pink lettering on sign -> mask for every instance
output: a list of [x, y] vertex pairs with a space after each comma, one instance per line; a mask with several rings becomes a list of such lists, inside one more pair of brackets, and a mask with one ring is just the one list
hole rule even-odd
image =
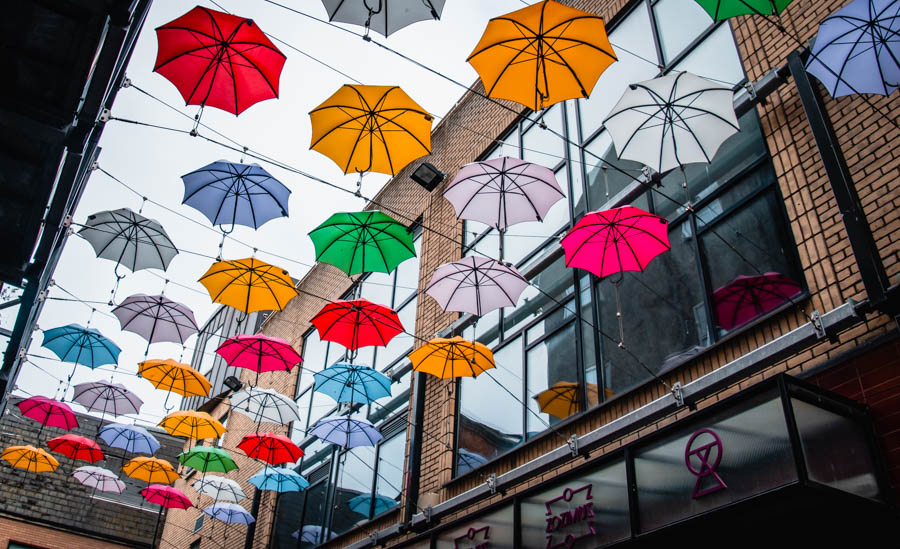
[[454, 538], [454, 549], [487, 549], [491, 546], [489, 541], [490, 537], [489, 532], [490, 526], [484, 526], [480, 528], [470, 527], [467, 532], [460, 536]]
[[[561, 495], [546, 502], [546, 526], [545, 530], [547, 543], [546, 549], [571, 549], [579, 540], [597, 535], [593, 518], [595, 517], [592, 496], [592, 485], [588, 484], [577, 489], [566, 488]], [[561, 513], [554, 513], [552, 505], [561, 501], [570, 504], [567, 510]], [[578, 530], [583, 533], [577, 535], [571, 532], [567, 534], [563, 531], [580, 524], [586, 524], [588, 531]], [[572, 507], [571, 503], [577, 494], [584, 493], [585, 503]]]

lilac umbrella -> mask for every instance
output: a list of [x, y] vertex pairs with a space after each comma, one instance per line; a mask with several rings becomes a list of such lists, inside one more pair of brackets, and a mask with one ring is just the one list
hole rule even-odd
[[517, 223], [529, 221], [541, 221], [553, 205], [564, 196], [553, 172], [548, 168], [509, 157], [502, 157], [485, 161], [476, 162], [463, 166], [444, 192], [444, 196], [453, 206], [458, 218], [480, 222], [500, 230]]
[[109, 414], [114, 416], [138, 413], [143, 403], [141, 399], [122, 385], [117, 383], [95, 382], [88, 382], [75, 385], [73, 401], [85, 406], [88, 410], [100, 412], [104, 415]]
[[81, 484], [95, 489], [101, 492], [108, 492], [121, 493], [125, 490], [126, 486], [115, 473], [107, 469], [95, 466], [83, 466], [76, 469], [72, 474]]
[[255, 522], [255, 518], [240, 505], [236, 503], [226, 502], [218, 502], [213, 505], [203, 509], [203, 512], [213, 518], [229, 524], [235, 523], [240, 524], [249, 524]]
[[147, 340], [149, 345], [156, 342], [171, 342], [184, 344], [188, 337], [198, 332], [198, 327], [192, 311], [186, 306], [161, 295], [150, 296], [142, 294], [136, 294], [127, 298], [111, 312], [118, 318], [122, 329], [136, 333]]
[[444, 264], [436, 269], [425, 292], [434, 298], [444, 311], [466, 312], [481, 316], [500, 307], [515, 306], [521, 294], [528, 285], [527, 281], [522, 277], [516, 269], [488, 258], [470, 256], [458, 261]]
[[319, 420], [311, 429], [309, 433], [327, 442], [341, 446], [348, 449], [359, 446], [374, 446], [383, 437], [376, 427], [367, 421], [354, 419], [347, 417], [327, 417]]
[[152, 455], [160, 448], [160, 444], [155, 437], [142, 427], [134, 425], [114, 423], [106, 425], [99, 431], [98, 435], [106, 444], [112, 448], [118, 448], [130, 453], [143, 453]]

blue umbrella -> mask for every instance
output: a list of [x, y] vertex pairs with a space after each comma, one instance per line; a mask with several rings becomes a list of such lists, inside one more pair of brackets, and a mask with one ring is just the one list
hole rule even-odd
[[824, 19], [821, 23], [806, 70], [821, 81], [833, 97], [862, 93], [889, 94], [900, 86], [900, 0], [856, 0]]
[[339, 363], [314, 374], [315, 390], [333, 398], [339, 403], [344, 402], [353, 402], [366, 404], [391, 395], [391, 382], [390, 378], [370, 367], [360, 365]]
[[354, 419], [347, 417], [330, 417], [319, 420], [311, 429], [310, 433], [325, 441], [347, 448], [351, 448], [359, 446], [373, 446], [383, 437], [376, 427], [367, 421]]
[[121, 351], [118, 346], [95, 329], [74, 324], [63, 326], [44, 331], [42, 346], [49, 349], [58, 356], [60, 360], [86, 366], [92, 369], [107, 364], [116, 365]]
[[218, 502], [204, 509], [203, 512], [213, 518], [229, 524], [235, 523], [242, 524], [249, 524], [255, 522], [255, 518], [240, 505], [235, 503], [225, 502]]
[[113, 423], [105, 426], [99, 431], [98, 435], [109, 447], [122, 449], [126, 452], [131, 453], [143, 453], [152, 455], [161, 447], [156, 438], [145, 429], [135, 425]]
[[306, 489], [309, 485], [308, 481], [295, 471], [286, 468], [266, 466], [257, 473], [250, 477], [249, 481], [260, 490], [273, 490], [277, 492], [301, 491]]
[[369, 494], [364, 494], [353, 498], [348, 501], [348, 505], [351, 511], [358, 513], [365, 516], [369, 516], [369, 510], [374, 498], [374, 511], [373, 516], [376, 516], [395, 507], [399, 504], [395, 499], [385, 496], [377, 494], [373, 496]]

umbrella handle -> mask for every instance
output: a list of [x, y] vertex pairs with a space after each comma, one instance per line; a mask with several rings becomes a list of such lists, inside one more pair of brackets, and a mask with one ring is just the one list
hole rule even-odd
[[109, 306], [114, 306], [114, 303], [118, 288], [121, 280], [125, 278], [126, 275], [119, 275], [118, 270], [120, 263], [117, 263], [114, 269], [114, 274], [116, 278], [113, 289], [111, 291], [108, 303]]
[[616, 313], [620, 336], [619, 348], [625, 349], [623, 317], [621, 307], [619, 285], [622, 281], [624, 277], [624, 273], [620, 271], [620, 277], [616, 280], [612, 282], [615, 288], [616, 304]]

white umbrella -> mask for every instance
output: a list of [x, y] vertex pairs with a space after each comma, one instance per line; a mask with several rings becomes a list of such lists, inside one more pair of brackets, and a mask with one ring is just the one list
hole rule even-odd
[[126, 487], [125, 483], [121, 481], [117, 475], [108, 469], [94, 466], [83, 466], [76, 469], [72, 474], [81, 484], [95, 489], [102, 492], [109, 492], [122, 493]]
[[385, 36], [413, 23], [433, 19], [438, 20], [446, 0], [322, 0], [331, 21], [347, 23], [363, 26], [367, 29], [373, 30]]
[[425, 292], [436, 300], [444, 311], [468, 312], [480, 316], [499, 308], [507, 306], [515, 306], [521, 294], [529, 284], [514, 267], [508, 266], [488, 258], [470, 256], [457, 261], [444, 264], [436, 269]]
[[288, 397], [270, 389], [263, 389], [255, 387], [249, 387], [234, 394], [231, 398], [232, 409], [249, 417], [256, 423], [267, 422], [282, 424], [301, 420], [296, 402]]
[[231, 479], [216, 475], [208, 475], [193, 483], [193, 487], [201, 494], [207, 495], [211, 497], [216, 501], [235, 502], [239, 501], [247, 497], [238, 483]]

